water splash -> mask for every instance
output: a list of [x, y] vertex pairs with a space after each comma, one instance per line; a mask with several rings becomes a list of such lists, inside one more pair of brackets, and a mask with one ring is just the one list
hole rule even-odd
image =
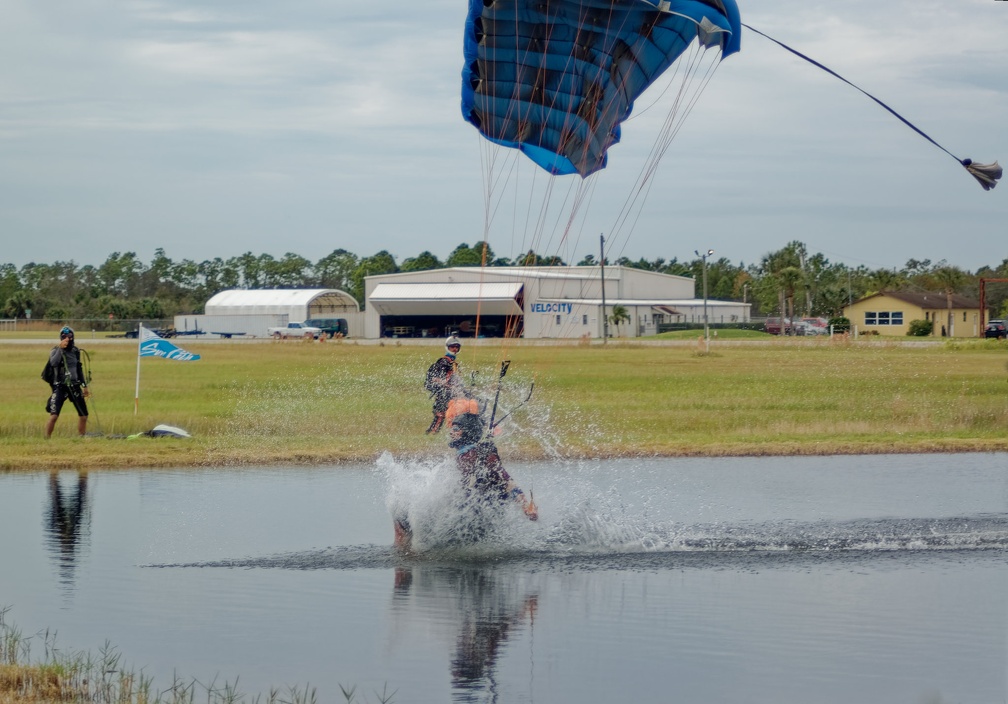
[[452, 456], [436, 460], [397, 460], [387, 452], [377, 460], [377, 467], [384, 475], [387, 483], [386, 504], [391, 517], [406, 519], [413, 531], [412, 550], [415, 554], [450, 551], [467, 556], [496, 555], [530, 548], [529, 522], [516, 505], [509, 502], [504, 504], [489, 503], [466, 491]]
[[[769, 520], [725, 519], [710, 521], [678, 521], [667, 517], [675, 511], [675, 489], [655, 490], [650, 481], [644, 482], [650, 489], [635, 496], [633, 487], [602, 486], [579, 480], [576, 468], [564, 478], [546, 477], [539, 496], [540, 520], [530, 524], [514, 506], [506, 505], [492, 511], [474, 507], [462, 488], [452, 459], [434, 462], [404, 461], [385, 454], [377, 463], [388, 484], [386, 503], [391, 516], [404, 515], [414, 528], [415, 553], [455, 554], [458, 558], [579, 555], [590, 556], [643, 553], [734, 553], [757, 552], [788, 553], [871, 552], [1008, 549], [1008, 514], [993, 514], [932, 518], [925, 517], [798, 521], [778, 518]], [[519, 474], [524, 470], [520, 464], [513, 472]]]

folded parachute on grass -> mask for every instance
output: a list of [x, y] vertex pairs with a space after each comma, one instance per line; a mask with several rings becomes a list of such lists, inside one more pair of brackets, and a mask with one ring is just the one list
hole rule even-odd
[[191, 438], [191, 434], [184, 429], [164, 424], [159, 424], [150, 430], [126, 436], [126, 439], [132, 440], [145, 437], [158, 438]]

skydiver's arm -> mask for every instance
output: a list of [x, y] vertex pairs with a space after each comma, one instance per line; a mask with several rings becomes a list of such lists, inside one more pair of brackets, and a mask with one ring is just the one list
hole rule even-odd
[[517, 503], [521, 506], [523, 511], [530, 520], [535, 521], [538, 517], [537, 507], [533, 501], [526, 497], [525, 493], [517, 485], [512, 479], [507, 485], [509, 496]]

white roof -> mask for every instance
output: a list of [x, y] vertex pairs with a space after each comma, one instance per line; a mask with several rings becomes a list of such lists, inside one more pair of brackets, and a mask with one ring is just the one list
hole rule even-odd
[[221, 291], [209, 299], [205, 306], [205, 314], [256, 313], [276, 312], [272, 309], [298, 307], [336, 311], [359, 311], [359, 306], [354, 298], [348, 293], [333, 289], [247, 289]]
[[435, 283], [378, 283], [369, 297], [369, 304], [382, 315], [412, 315], [432, 312], [429, 303], [438, 302], [437, 313], [443, 315], [474, 313], [478, 307], [481, 313], [492, 315], [521, 315], [522, 310], [517, 300], [524, 286], [521, 282], [439, 282]]
[[[371, 275], [368, 279], [384, 281], [393, 281], [398, 277], [411, 277], [434, 274], [442, 277], [455, 274], [471, 277], [484, 277], [520, 279], [526, 281], [534, 279], [595, 280], [600, 278], [600, 266], [569, 266], [526, 266], [448, 267], [441, 269], [424, 270], [419, 272], [400, 272], [389, 274]], [[693, 281], [690, 277], [655, 272], [618, 265], [612, 265], [605, 268], [606, 280], [619, 280], [625, 276], [634, 275], [659, 276]]]

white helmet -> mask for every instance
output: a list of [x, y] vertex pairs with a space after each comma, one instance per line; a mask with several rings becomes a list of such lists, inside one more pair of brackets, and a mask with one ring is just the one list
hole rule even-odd
[[445, 341], [445, 345], [446, 351], [451, 352], [450, 347], [453, 346], [457, 346], [461, 349], [461, 341], [458, 337], [454, 335], [450, 335]]

